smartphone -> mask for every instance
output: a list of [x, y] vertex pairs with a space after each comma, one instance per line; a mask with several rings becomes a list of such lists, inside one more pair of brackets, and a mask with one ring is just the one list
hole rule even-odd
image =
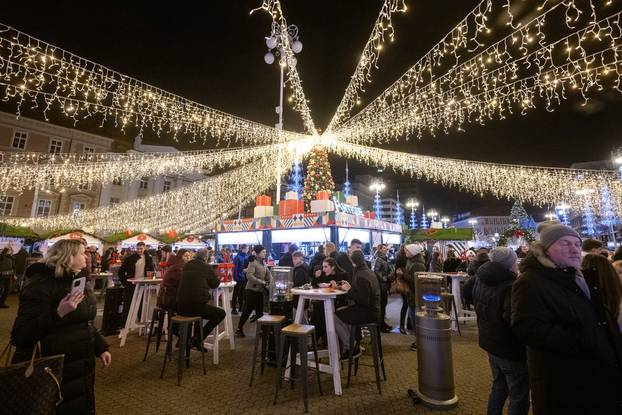
[[72, 295], [76, 292], [84, 292], [86, 282], [86, 278], [85, 277], [81, 277], [73, 280], [72, 283], [71, 293]]

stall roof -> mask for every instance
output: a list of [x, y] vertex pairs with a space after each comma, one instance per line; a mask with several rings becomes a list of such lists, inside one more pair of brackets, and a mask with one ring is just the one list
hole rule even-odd
[[136, 235], [123, 240], [121, 242], [122, 245], [135, 245], [139, 242], [143, 242], [149, 246], [156, 246], [164, 244], [159, 240], [148, 234], [143, 233]]
[[47, 244], [50, 245], [54, 244], [56, 241], [64, 239], [79, 239], [84, 238], [88, 246], [92, 246], [94, 245], [99, 247], [103, 245], [104, 241], [91, 234], [80, 231], [74, 231], [69, 233], [68, 233], [51, 238], [46, 240]]
[[193, 235], [188, 235], [188, 236], [174, 243], [173, 246], [186, 248], [195, 249], [206, 248], [207, 244], [201, 240], [201, 239]]

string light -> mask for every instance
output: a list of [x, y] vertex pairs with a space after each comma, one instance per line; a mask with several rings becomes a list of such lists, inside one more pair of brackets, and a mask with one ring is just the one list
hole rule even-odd
[[114, 205], [79, 211], [68, 215], [60, 215], [44, 218], [23, 218], [7, 219], [8, 223], [31, 227], [37, 230], [45, 230], [79, 228], [89, 228], [102, 233], [118, 231], [124, 229], [140, 229], [147, 228], [164, 232], [168, 229], [174, 229], [181, 232], [211, 229], [214, 223], [223, 217], [237, 211], [239, 204], [248, 203], [253, 197], [269, 188], [275, 181], [275, 166], [282, 175], [287, 171], [297, 157], [303, 157], [311, 146], [310, 141], [285, 144], [279, 151], [264, 155], [260, 159], [228, 172], [199, 181], [184, 187], [161, 194]]
[[137, 80], [37, 39], [9, 26], [0, 23], [0, 90], [4, 90], [4, 100], [16, 104], [16, 113], [19, 117], [22, 105], [29, 104], [31, 108], [40, 110], [48, 121], [47, 113], [56, 109], [74, 121], [74, 125], [80, 121], [89, 118], [99, 119], [102, 126], [109, 122], [124, 129], [131, 126], [140, 129], [149, 128], [158, 135], [168, 134], [177, 140], [181, 137], [192, 143], [200, 141], [204, 144], [214, 139], [218, 145], [220, 141], [259, 144], [278, 142], [282, 133], [285, 140], [301, 138], [296, 134], [285, 132], [279, 133], [276, 129], [229, 114], [181, 97]]
[[[566, 90], [578, 92], [587, 102], [589, 90], [603, 90], [602, 80], [609, 78], [614, 88], [620, 91], [619, 53], [620, 43], [620, 20], [622, 13], [619, 12], [572, 33], [551, 44], [539, 48], [529, 53], [520, 52], [520, 58], [513, 58], [496, 69], [479, 71], [475, 65], [468, 62], [461, 69], [463, 81], [457, 82], [453, 76], [444, 77], [377, 112], [360, 113], [335, 133], [348, 141], [367, 142], [374, 140], [385, 140], [415, 133], [420, 137], [425, 132], [434, 133], [439, 130], [447, 132], [453, 127], [460, 129], [465, 122], [476, 121], [482, 123], [494, 117], [503, 118], [517, 108], [524, 114], [528, 109], [535, 108], [537, 98], [545, 100], [547, 110], [551, 111], [562, 100], [567, 98]], [[573, 45], [573, 52], [562, 54], [562, 49], [566, 50], [569, 44]], [[506, 48], [504, 53], [511, 57], [510, 51]], [[588, 54], [587, 50], [596, 52]]]
[[[347, 143], [342, 141], [325, 137], [321, 142], [332, 152], [343, 157], [354, 158], [367, 165], [391, 168], [398, 173], [406, 174], [418, 179], [422, 178], [434, 183], [449, 187], [455, 187], [481, 196], [489, 194], [499, 198], [528, 202], [537, 206], [553, 205], [562, 200], [576, 200], [576, 188], [600, 188], [606, 185], [615, 200], [622, 200], [622, 185], [614, 171], [605, 171], [536, 167], [506, 164], [500, 164], [425, 156]], [[585, 196], [594, 210], [601, 211], [600, 199], [596, 193]], [[571, 208], [580, 211], [585, 209], [581, 202]]]
[[57, 188], [90, 188], [96, 184], [107, 184], [117, 180], [129, 181], [161, 175], [197, 173], [208, 174], [218, 169], [242, 165], [267, 154], [275, 153], [284, 146], [274, 144], [247, 148], [230, 148], [219, 150], [214, 150], [156, 153], [65, 153], [58, 154], [40, 153], [0, 153], [0, 194], [10, 190], [20, 192], [27, 189], [40, 188], [44, 189]]
[[287, 99], [294, 102], [293, 109], [301, 115], [305, 129], [308, 134], [314, 135], [318, 134], [314, 124], [308, 104], [296, 66], [293, 62], [296, 62], [296, 57], [291, 47], [287, 29], [288, 25], [282, 11], [281, 5], [279, 0], [263, 0], [262, 5], [255, 9], [251, 10], [251, 14], [258, 10], [265, 10], [272, 18], [274, 23], [278, 24], [281, 30], [278, 32], [282, 40], [278, 43], [283, 46], [281, 50], [282, 56], [282, 64], [286, 65], [287, 71], [287, 82], [292, 90], [292, 95]]
[[394, 29], [392, 23], [392, 14], [398, 12], [406, 12], [407, 8], [405, 4], [404, 0], [385, 0], [374, 25], [370, 36], [364, 48], [360, 59], [334, 115], [333, 116], [327, 128], [327, 133], [338, 127], [348, 116], [353, 107], [360, 104], [361, 97], [359, 93], [364, 91], [364, 85], [371, 82], [371, 72], [373, 68], [377, 68], [380, 52], [385, 41], [385, 33], [393, 43], [394, 39]]

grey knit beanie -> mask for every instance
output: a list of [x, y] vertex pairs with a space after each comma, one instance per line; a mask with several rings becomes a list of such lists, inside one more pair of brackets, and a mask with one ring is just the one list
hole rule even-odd
[[514, 250], [508, 247], [497, 247], [492, 249], [489, 255], [491, 262], [495, 262], [505, 266], [503, 267], [509, 270], [513, 267], [517, 260], [517, 255]]
[[570, 227], [564, 225], [557, 221], [546, 221], [539, 224], [536, 231], [540, 234], [540, 242], [545, 250], [547, 249], [559, 239], [565, 236], [572, 236], [578, 238], [581, 242], [581, 237], [575, 230]]

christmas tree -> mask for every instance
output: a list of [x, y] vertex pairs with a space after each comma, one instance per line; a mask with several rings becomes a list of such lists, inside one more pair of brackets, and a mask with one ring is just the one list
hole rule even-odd
[[328, 191], [332, 193], [335, 187], [331, 172], [327, 149], [322, 146], [315, 146], [309, 153], [307, 165], [307, 170], [304, 183], [303, 197], [306, 211], [310, 209], [310, 201], [315, 199], [318, 191]]
[[510, 224], [518, 227], [522, 227], [529, 218], [528, 214], [522, 205], [521, 201], [516, 201], [513, 205], [511, 209], [510, 216]]
[[396, 217], [395, 219], [395, 223], [400, 225], [404, 224], [404, 214], [402, 206], [400, 202], [399, 193], [399, 191], [397, 191], [397, 203], [395, 213]]

